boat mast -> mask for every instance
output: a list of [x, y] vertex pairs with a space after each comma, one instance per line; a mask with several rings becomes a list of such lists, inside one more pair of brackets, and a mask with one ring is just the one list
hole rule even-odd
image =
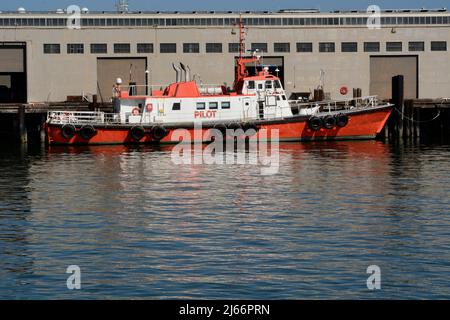
[[248, 72], [246, 68], [246, 64], [259, 62], [259, 58], [254, 55], [249, 57], [245, 57], [245, 30], [242, 15], [240, 15], [239, 22], [239, 38], [240, 42], [239, 43], [239, 56], [236, 60], [236, 71], [234, 85], [234, 89], [236, 92], [240, 91], [242, 82], [244, 78], [248, 76]]
[[240, 48], [240, 59], [242, 59], [244, 57], [245, 53], [245, 32], [244, 28], [242, 15], [240, 15], [239, 20], [239, 24], [240, 40], [240, 44], [239, 42]]

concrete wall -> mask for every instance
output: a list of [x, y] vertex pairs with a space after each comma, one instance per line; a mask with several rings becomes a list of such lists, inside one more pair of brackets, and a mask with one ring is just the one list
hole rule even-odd
[[[127, 28], [123, 29], [103, 28], [72, 30], [61, 28], [5, 28], [0, 31], [0, 42], [18, 41], [27, 42], [28, 101], [32, 102], [65, 100], [68, 95], [80, 95], [84, 92], [97, 94], [97, 57], [146, 57], [151, 71], [151, 84], [165, 85], [175, 80], [175, 74], [171, 66], [172, 62], [183, 62], [191, 67], [193, 74], [199, 74], [204, 84], [233, 84], [235, 54], [228, 52], [228, 43], [238, 42], [238, 35], [231, 35], [231, 27], [189, 27]], [[303, 92], [313, 90], [319, 85], [321, 68], [325, 73], [325, 91], [335, 98], [341, 97], [338, 89], [343, 86], [362, 88], [364, 96], [370, 94], [370, 56], [379, 55], [404, 55], [417, 54], [419, 58], [419, 98], [427, 98], [450, 97], [450, 65], [449, 52], [430, 52], [430, 41], [446, 41], [450, 43], [450, 31], [448, 26], [432, 26], [384, 28], [380, 30], [370, 30], [364, 27], [351, 26], [331, 27], [255, 27], [249, 29], [246, 44], [249, 49], [252, 42], [267, 42], [269, 50], [266, 56], [284, 56], [285, 68], [285, 84], [287, 92]], [[61, 54], [43, 54], [43, 43], [61, 43]], [[90, 43], [108, 43], [108, 54], [90, 54]], [[131, 43], [131, 54], [114, 54], [113, 43]], [[138, 54], [136, 49], [137, 43], [154, 43], [154, 54]], [[177, 54], [159, 53], [159, 43], [177, 43]], [[221, 42], [223, 46], [223, 53], [205, 53], [206, 42]], [[366, 41], [381, 42], [381, 52], [364, 52], [362, 44]], [[403, 52], [386, 52], [386, 41], [403, 41]], [[425, 52], [408, 52], [408, 41], [425, 41]], [[291, 53], [275, 53], [272, 45], [276, 42], [289, 42], [291, 46]], [[296, 53], [296, 42], [313, 42], [313, 53]], [[336, 53], [319, 53], [319, 42], [336, 42]], [[341, 42], [358, 42], [358, 53], [341, 53]], [[83, 43], [85, 52], [81, 54], [67, 54], [67, 43]], [[183, 53], [183, 43], [200, 43], [200, 54]]]

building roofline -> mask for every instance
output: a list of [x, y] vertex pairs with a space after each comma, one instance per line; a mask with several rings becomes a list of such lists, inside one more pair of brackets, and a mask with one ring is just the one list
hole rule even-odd
[[[312, 14], [325, 15], [350, 14], [368, 14], [367, 10], [340, 10], [326, 11], [322, 12], [318, 9], [282, 9], [276, 11], [264, 10], [221, 11], [205, 11], [154, 11], [129, 11], [125, 12], [109, 11], [95, 11], [81, 12], [82, 15], [106, 15], [125, 16], [148, 15], [215, 15], [228, 15], [226, 14], [234, 15], [241, 14], [245, 15], [250, 14], [259, 15], [264, 14], [281, 15], [285, 14], [308, 15]], [[58, 9], [63, 11], [24, 11], [23, 8], [18, 8], [22, 10], [14, 11], [0, 11], [0, 15], [62, 15], [67, 14], [66, 10]], [[420, 9], [385, 9], [381, 10], [381, 13], [394, 13], [398, 14], [407, 13], [444, 13], [448, 12], [447, 8], [429, 9], [422, 8]]]

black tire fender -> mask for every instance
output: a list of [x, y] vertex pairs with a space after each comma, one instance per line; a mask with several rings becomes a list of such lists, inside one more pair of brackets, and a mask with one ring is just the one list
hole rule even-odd
[[141, 126], [135, 126], [130, 129], [130, 135], [133, 139], [134, 140], [138, 142], [142, 140], [144, 138], [145, 134], [145, 129]]
[[337, 126], [342, 128], [347, 126], [349, 121], [349, 117], [347, 115], [343, 114], [340, 114], [336, 116], [336, 124]]
[[83, 139], [88, 140], [90, 139], [97, 134], [97, 130], [91, 125], [85, 125], [80, 129], [79, 134]]
[[151, 133], [154, 139], [158, 141], [163, 139], [163, 138], [167, 136], [168, 132], [163, 126], [156, 126], [152, 128]]
[[328, 129], [332, 129], [337, 126], [337, 121], [336, 117], [329, 115], [325, 117], [324, 116], [323, 123], [324, 128]]
[[66, 139], [70, 139], [74, 137], [76, 133], [76, 129], [74, 125], [68, 124], [66, 124], [62, 126], [61, 131], [61, 135]]
[[323, 121], [321, 118], [314, 116], [308, 120], [308, 126], [311, 130], [316, 131], [320, 130], [321, 129], [323, 125]]

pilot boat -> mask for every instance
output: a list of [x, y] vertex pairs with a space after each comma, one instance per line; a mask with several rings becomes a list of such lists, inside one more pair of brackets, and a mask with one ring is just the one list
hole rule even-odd
[[191, 141], [211, 142], [212, 132], [219, 132], [226, 137], [235, 137], [237, 132], [257, 138], [271, 140], [273, 136], [280, 141], [304, 141], [354, 139], [374, 139], [383, 129], [392, 111], [392, 105], [378, 100], [376, 96], [358, 98], [335, 101], [305, 102], [298, 100], [288, 100], [280, 78], [270, 73], [268, 68], [264, 68], [253, 76], [248, 73], [247, 65], [258, 65], [261, 57], [254, 53], [249, 56], [245, 56], [244, 41], [245, 32], [241, 18], [240, 27], [240, 52], [236, 60], [235, 82], [232, 89], [221, 86], [202, 86], [191, 78], [190, 68], [182, 64], [178, 66], [172, 64], [176, 72], [176, 81], [162, 90], [151, 90], [145, 95], [134, 95], [135, 90], [120, 91], [118, 100], [120, 104], [115, 113], [53, 111], [49, 112], [46, 124], [47, 142], [52, 145], [101, 144], [179, 143], [180, 139], [178, 129], [185, 129], [193, 139]]

